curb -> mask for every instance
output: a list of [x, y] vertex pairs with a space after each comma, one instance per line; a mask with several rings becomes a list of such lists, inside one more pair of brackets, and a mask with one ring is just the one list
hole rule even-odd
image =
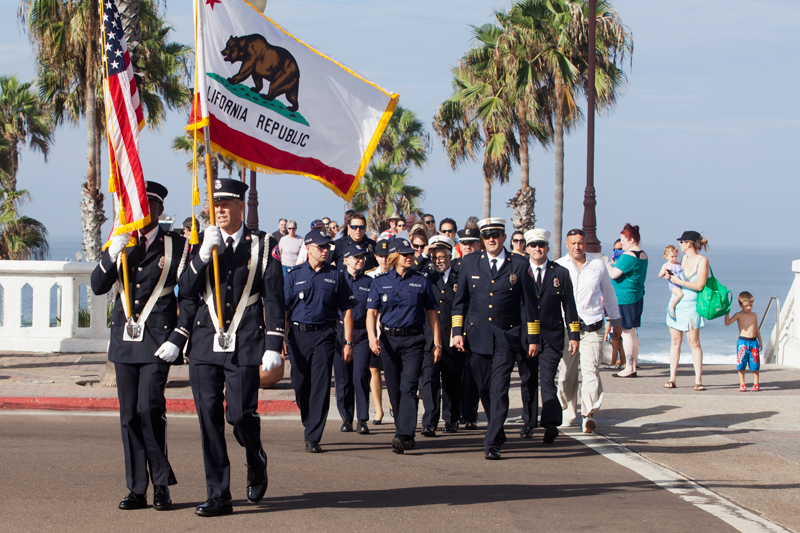
[[[0, 410], [42, 410], [65, 411], [119, 411], [119, 400], [115, 398], [57, 398], [35, 397], [0, 397]], [[291, 414], [299, 413], [299, 409], [293, 400], [259, 400], [257, 410], [259, 415]], [[166, 399], [167, 412], [174, 414], [196, 414], [196, 408], [193, 400]]]

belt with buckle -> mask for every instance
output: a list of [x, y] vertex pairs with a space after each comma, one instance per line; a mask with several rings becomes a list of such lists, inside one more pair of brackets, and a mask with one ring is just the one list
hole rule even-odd
[[334, 326], [334, 323], [316, 324], [305, 324], [294, 322], [293, 325], [300, 331], [307, 332], [311, 332], [320, 331]]
[[388, 335], [393, 336], [408, 336], [419, 335], [423, 334], [424, 330], [422, 326], [416, 326], [418, 327], [401, 328], [383, 327], [383, 329]]
[[603, 327], [603, 319], [593, 324], [588, 325], [584, 323], [585, 322], [580, 318], [580, 331], [585, 332], [593, 332], [598, 330]]
[[[354, 330], [363, 330], [367, 329], [367, 325], [365, 321], [363, 322], [354, 321]], [[343, 325], [343, 321], [341, 320], [340, 319], [339, 324]]]

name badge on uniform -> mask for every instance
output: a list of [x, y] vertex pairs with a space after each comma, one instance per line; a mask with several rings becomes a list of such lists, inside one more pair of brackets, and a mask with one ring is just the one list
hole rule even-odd
[[300, 291], [298, 294], [298, 298], [301, 300], [303, 300], [305, 297], [304, 291]]
[[516, 274], [512, 274], [509, 277], [510, 284], [513, 285], [516, 283], [517, 279], [517, 275]]
[[383, 294], [382, 296], [382, 300], [383, 302], [387, 302], [388, 298], [388, 295], [387, 294]]

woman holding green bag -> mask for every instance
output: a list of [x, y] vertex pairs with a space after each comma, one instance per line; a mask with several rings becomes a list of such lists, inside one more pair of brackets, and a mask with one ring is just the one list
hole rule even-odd
[[699, 391], [706, 390], [702, 383], [702, 362], [703, 354], [699, 339], [700, 330], [704, 325], [704, 319], [697, 313], [697, 302], [698, 296], [705, 286], [709, 276], [710, 269], [709, 260], [698, 252], [708, 248], [708, 241], [695, 231], [684, 231], [679, 239], [681, 252], [685, 254], [681, 262], [682, 272], [677, 276], [667, 270], [667, 280], [681, 287], [684, 295], [675, 308], [675, 318], [667, 312], [666, 323], [670, 329], [671, 342], [670, 355], [670, 379], [663, 387], [668, 388], [676, 388], [676, 374], [679, 361], [683, 334], [685, 333], [692, 352], [693, 364], [696, 377], [694, 390]]

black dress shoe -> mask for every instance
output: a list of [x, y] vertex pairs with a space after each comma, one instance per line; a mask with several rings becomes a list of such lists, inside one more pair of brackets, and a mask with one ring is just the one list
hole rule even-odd
[[458, 424], [457, 422], [454, 426], [453, 424], [445, 423], [444, 429], [442, 431], [443, 434], [453, 434], [457, 433], [458, 429]]
[[309, 452], [310, 453], [321, 453], [322, 451], [318, 441], [307, 441], [309, 440], [305, 441], [305, 451]]
[[466, 422], [464, 425], [464, 429], [467, 430], [477, 430], [478, 428], [477, 423], [473, 422]]
[[559, 433], [557, 426], [553, 425], [547, 428], [544, 433], [543, 442], [546, 444], [552, 444], [555, 440]]
[[400, 435], [396, 435], [393, 439], [391, 443], [392, 449], [394, 453], [399, 454], [403, 454], [405, 450], [405, 442]]
[[623, 378], [634, 378], [638, 377], [637, 372], [633, 372], [627, 375], [622, 375], [619, 373], [612, 374], [612, 377]]
[[132, 490], [127, 496], [120, 501], [119, 506], [120, 509], [127, 510], [141, 509], [147, 507], [147, 502], [145, 494], [135, 494]]
[[267, 456], [262, 448], [259, 453], [264, 463], [263, 471], [248, 464], [247, 467], [247, 500], [251, 503], [259, 503], [264, 496], [268, 486], [267, 463]]
[[525, 438], [532, 438], [533, 436], [533, 428], [532, 428], [528, 426], [524, 426], [521, 430], [520, 433], [520, 437]]
[[497, 460], [501, 459], [501, 453], [499, 449], [495, 447], [491, 447], [485, 451], [485, 459], [490, 460]]
[[168, 486], [154, 485], [153, 488], [153, 506], [157, 511], [168, 510], [172, 508], [172, 502], [169, 493]]
[[340, 432], [352, 432], [353, 430], [352, 422], [344, 422], [340, 428]]
[[231, 500], [226, 500], [213, 498], [209, 498], [207, 501], [196, 508], [195, 513], [200, 516], [217, 516], [227, 514], [231, 514], [233, 511]]
[[416, 442], [414, 437], [409, 438], [404, 436], [403, 438], [404, 440], [404, 445], [406, 450], [410, 450], [415, 448], [416, 446]]
[[435, 430], [434, 426], [430, 425], [426, 425], [421, 432], [421, 435], [425, 437], [435, 437]]
[[366, 435], [370, 433], [370, 432], [367, 425], [367, 421], [365, 420], [359, 420], [357, 424], [356, 432], [359, 434]]

